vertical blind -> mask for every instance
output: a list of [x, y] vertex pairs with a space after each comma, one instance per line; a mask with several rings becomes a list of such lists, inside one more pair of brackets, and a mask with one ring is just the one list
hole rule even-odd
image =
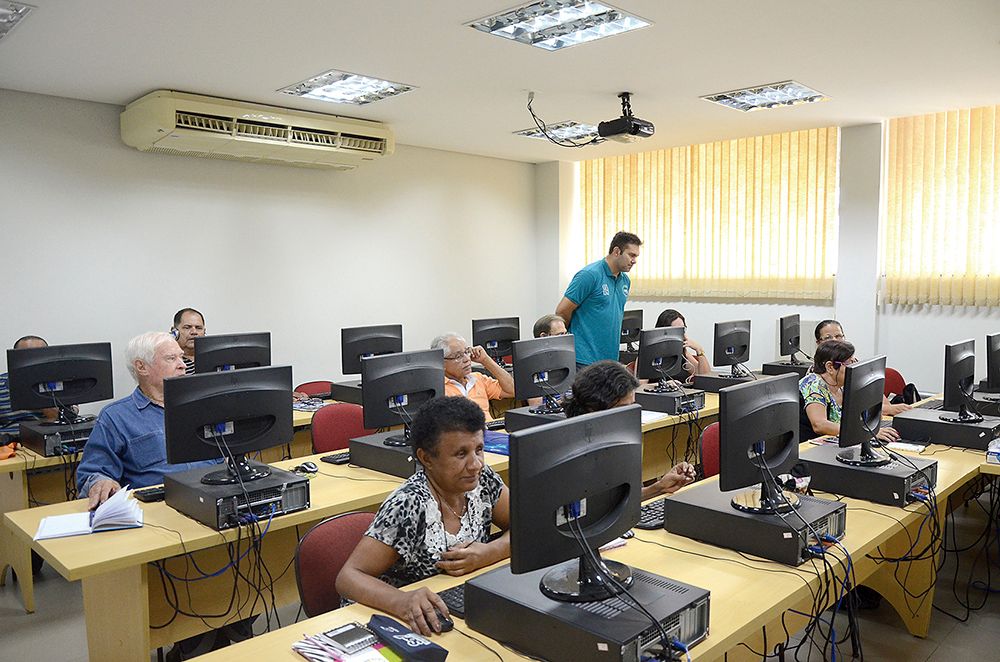
[[998, 224], [1000, 217], [1000, 170], [997, 166], [1000, 143], [1000, 105], [889, 120], [886, 142], [886, 159], [883, 256], [885, 301], [896, 304], [934, 304], [980, 306], [1000, 305], [1000, 258], [997, 254]]
[[583, 258], [589, 263], [605, 255], [612, 236], [619, 230], [634, 232], [644, 241], [641, 256], [631, 275], [633, 296], [654, 297], [832, 299], [838, 201], [839, 129], [833, 127], [703, 144], [580, 162], [579, 202], [583, 226]]

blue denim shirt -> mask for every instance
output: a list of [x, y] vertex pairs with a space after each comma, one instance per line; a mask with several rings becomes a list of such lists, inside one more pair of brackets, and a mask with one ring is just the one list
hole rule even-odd
[[123, 486], [138, 488], [163, 483], [163, 474], [217, 464], [217, 460], [178, 464], [167, 464], [166, 457], [163, 408], [152, 403], [137, 386], [131, 395], [107, 405], [101, 412], [85, 446], [77, 472], [78, 495], [85, 498], [92, 484], [103, 479], [113, 479]]

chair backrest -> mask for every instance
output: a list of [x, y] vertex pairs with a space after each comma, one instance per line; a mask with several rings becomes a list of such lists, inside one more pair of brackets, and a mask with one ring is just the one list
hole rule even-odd
[[314, 413], [311, 423], [311, 436], [314, 453], [321, 453], [344, 449], [348, 447], [350, 439], [375, 433], [365, 428], [363, 422], [363, 410], [361, 406], [356, 404], [338, 402], [322, 407]]
[[701, 447], [701, 461], [704, 477], [707, 478], [719, 474], [720, 461], [719, 422], [714, 422], [704, 429], [701, 436], [700, 449]]
[[327, 519], [312, 527], [299, 541], [294, 558], [298, 591], [305, 616], [312, 617], [339, 608], [342, 600], [335, 587], [337, 575], [373, 520], [375, 515], [367, 512], [344, 513]]
[[295, 387], [294, 391], [304, 393], [310, 396], [325, 394], [330, 394], [332, 383], [331, 381], [320, 380], [318, 381], [312, 381], [303, 383]]
[[887, 366], [885, 369], [884, 396], [888, 397], [891, 394], [902, 395], [906, 385], [905, 381], [901, 374], [896, 370]]

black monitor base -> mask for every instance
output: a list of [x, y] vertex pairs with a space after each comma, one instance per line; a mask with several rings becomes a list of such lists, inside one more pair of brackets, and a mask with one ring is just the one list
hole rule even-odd
[[213, 485], [222, 485], [241, 484], [269, 476], [271, 472], [270, 468], [265, 465], [249, 462], [244, 455], [236, 455], [232, 458], [227, 460], [225, 469], [211, 472], [204, 475], [201, 480], [202, 484]]
[[940, 415], [940, 420], [951, 423], [957, 423], [962, 424], [983, 422], [984, 419], [982, 415], [969, 413], [968, 415]]
[[632, 584], [632, 571], [628, 566], [616, 561], [608, 561], [598, 558], [603, 564], [607, 573], [611, 575], [620, 586], [608, 581], [605, 576], [598, 572], [589, 557], [581, 556], [578, 564], [563, 564], [555, 566], [542, 577], [540, 588], [543, 594], [552, 599], [567, 602], [589, 602], [603, 600], [617, 595]]
[[861, 446], [859, 446], [842, 449], [836, 456], [838, 461], [851, 466], [862, 467], [878, 467], [887, 465], [893, 460], [888, 456], [868, 449], [867, 454]]
[[[734, 508], [743, 512], [760, 515], [791, 512], [794, 508], [798, 507], [799, 501], [798, 496], [792, 493], [776, 489], [768, 495], [768, 490], [762, 490], [758, 487], [737, 494], [733, 496], [731, 503]], [[779, 492], [783, 492], [784, 498], [779, 496]]]
[[404, 435], [393, 435], [395, 436], [386, 437], [383, 441], [383, 445], [394, 447], [403, 447], [412, 446], [411, 441]]

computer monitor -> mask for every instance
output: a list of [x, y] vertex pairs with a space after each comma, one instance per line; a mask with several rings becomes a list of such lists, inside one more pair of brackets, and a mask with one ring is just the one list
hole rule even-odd
[[[601, 560], [598, 548], [626, 532], [638, 521], [641, 495], [642, 452], [641, 407], [630, 405], [550, 423], [511, 433], [509, 476], [510, 498], [510, 566], [512, 574], [520, 574], [555, 565], [544, 575], [540, 587], [544, 595], [557, 600], [579, 602], [602, 600], [618, 593], [631, 582], [631, 570], [623, 564]], [[616, 578], [609, 582], [608, 573]]]
[[531, 413], [549, 414], [562, 412], [563, 408], [559, 401], [559, 397], [569, 390], [575, 377], [576, 367], [575, 342], [572, 333], [559, 336], [550, 336], [512, 342], [512, 353], [513, 375], [516, 398], [522, 400], [541, 397], [544, 401], [540, 407], [529, 409]]
[[482, 346], [493, 359], [502, 367], [507, 367], [503, 357], [511, 355], [513, 342], [520, 339], [519, 317], [502, 318], [472, 320], [472, 344]]
[[111, 344], [106, 342], [100, 343], [61, 345], [27, 349], [11, 349], [6, 352], [11, 406], [13, 410], [36, 410], [54, 407], [59, 409], [59, 419], [52, 424], [77, 424], [93, 420], [93, 416], [81, 417], [71, 409], [72, 405], [101, 401], [113, 398]]
[[638, 378], [657, 382], [654, 387], [646, 388], [646, 392], [667, 392], [679, 390], [680, 386], [674, 381], [679, 378], [686, 377], [688, 373], [685, 367], [684, 337], [685, 329], [681, 327], [662, 327], [643, 331], [640, 336], [636, 372]]
[[270, 332], [227, 334], [198, 337], [194, 339], [195, 373], [207, 373], [268, 366], [271, 361]]
[[738, 494], [732, 500], [732, 507], [742, 511], [757, 514], [769, 514], [787, 512], [797, 505], [798, 499], [793, 493], [784, 493], [774, 478], [779, 474], [790, 469], [798, 461], [799, 425], [799, 403], [798, 376], [795, 372], [744, 383], [719, 390], [720, 456], [719, 486], [721, 490], [728, 491], [753, 486], [758, 487]]
[[892, 460], [889, 456], [873, 449], [872, 442], [880, 427], [885, 378], [886, 356], [881, 356], [845, 366], [845, 379], [839, 437], [839, 445], [843, 450], [837, 456], [838, 461], [853, 466], [875, 467], [887, 464]]
[[628, 346], [628, 351], [636, 351], [635, 345], [639, 340], [640, 333], [643, 326], [643, 309], [625, 310], [622, 318], [620, 343]]
[[732, 366], [732, 375], [737, 377], [741, 374], [738, 366], [749, 360], [750, 338], [750, 320], [742, 320], [716, 323], [714, 327], [714, 366]]
[[975, 342], [973, 338], [965, 341], [945, 345], [944, 386], [944, 400], [942, 410], [949, 412], [957, 412], [958, 416], [940, 415], [941, 420], [960, 423], [977, 422], [982, 421], [983, 417], [976, 412], [970, 411], [969, 404], [972, 398], [975, 368]]
[[401, 324], [391, 324], [349, 328], [341, 329], [342, 369], [343, 375], [355, 375], [361, 373], [361, 359], [370, 357], [402, 352], [403, 348]]
[[780, 347], [779, 352], [780, 356], [789, 356], [791, 363], [795, 364], [799, 363], [795, 355], [800, 351], [800, 318], [799, 314], [795, 314], [779, 318], [779, 341]]
[[388, 446], [410, 446], [410, 424], [421, 405], [430, 400], [442, 396], [444, 391], [444, 351], [439, 349], [396, 353], [366, 358], [361, 360], [363, 421], [366, 429], [377, 429], [404, 423], [404, 434], [390, 436], [382, 442]]
[[167, 462], [175, 464], [220, 458], [226, 458], [226, 469], [206, 474], [201, 481], [206, 484], [233, 484], [250, 481], [269, 475], [270, 471], [265, 465], [248, 463], [245, 454], [290, 442], [293, 436], [291, 403], [292, 371], [290, 366], [245, 369], [168, 378], [164, 380], [164, 424]]
[[986, 377], [980, 384], [980, 389], [986, 392], [995, 393], [1000, 392], [1000, 332], [986, 335], [986, 368], [987, 372]]

